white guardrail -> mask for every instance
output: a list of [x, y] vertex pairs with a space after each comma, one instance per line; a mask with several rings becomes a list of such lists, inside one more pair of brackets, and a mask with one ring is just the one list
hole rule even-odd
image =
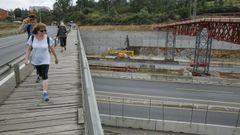
[[99, 112], [96, 99], [95, 93], [94, 89], [91, 75], [87, 59], [86, 54], [84, 49], [82, 40], [80, 34], [80, 32], [79, 27], [77, 31], [78, 37], [78, 45], [80, 53], [79, 54], [80, 63], [82, 83], [83, 101], [84, 118], [85, 124], [85, 134], [88, 135], [104, 135], [103, 130], [100, 119]]

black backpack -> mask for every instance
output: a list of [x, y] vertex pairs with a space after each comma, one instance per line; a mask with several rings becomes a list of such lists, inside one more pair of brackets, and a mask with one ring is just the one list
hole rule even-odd
[[31, 36], [32, 32], [32, 26], [33, 25], [29, 24], [28, 23], [26, 31], [28, 35], [28, 40], [30, 36]]
[[57, 36], [64, 37], [66, 36], [67, 31], [65, 26], [59, 26], [59, 28]]

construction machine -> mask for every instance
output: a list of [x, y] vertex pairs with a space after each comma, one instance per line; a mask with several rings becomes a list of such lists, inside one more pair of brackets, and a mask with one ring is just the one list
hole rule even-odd
[[127, 34], [126, 39], [124, 44], [126, 45], [126, 48], [114, 49], [110, 49], [101, 55], [104, 57], [109, 56], [113, 56], [117, 59], [128, 59], [132, 57], [134, 57], [134, 52], [133, 50], [129, 50], [129, 48], [130, 48], [128, 35]]

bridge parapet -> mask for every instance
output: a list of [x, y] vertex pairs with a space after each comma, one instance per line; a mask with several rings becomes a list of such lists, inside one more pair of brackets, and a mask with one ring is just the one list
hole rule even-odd
[[81, 72], [81, 75], [83, 99], [84, 120], [85, 124], [85, 134], [88, 135], [104, 135], [103, 130], [100, 119], [95, 93], [94, 89], [91, 75], [88, 62], [85, 51], [84, 49], [82, 40], [80, 35], [80, 31], [79, 28], [77, 32], [78, 36], [78, 50], [80, 51], [79, 56]]

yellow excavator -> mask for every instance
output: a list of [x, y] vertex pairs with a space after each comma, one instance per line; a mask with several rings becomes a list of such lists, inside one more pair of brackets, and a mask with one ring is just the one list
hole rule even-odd
[[115, 58], [121, 59], [134, 57], [134, 51], [130, 50], [118, 50], [110, 49], [112, 50], [108, 50], [107, 53], [108, 55], [113, 56], [117, 56]]
[[126, 47], [127, 48], [117, 49], [111, 49], [102, 54], [103, 57], [110, 56], [115, 56], [115, 58], [120, 59], [128, 59], [132, 57], [134, 57], [134, 55], [135, 55], [133, 50], [129, 50], [129, 47], [130, 49], [128, 34], [125, 41]]

